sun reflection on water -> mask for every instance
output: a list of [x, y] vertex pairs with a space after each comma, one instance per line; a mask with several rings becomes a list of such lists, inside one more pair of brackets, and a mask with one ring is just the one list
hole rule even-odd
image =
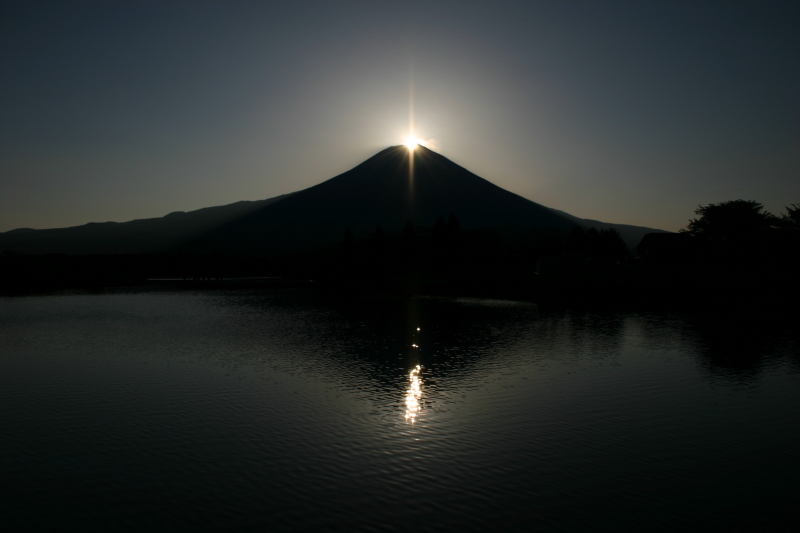
[[405, 419], [413, 423], [416, 419], [421, 409], [421, 405], [420, 401], [422, 394], [422, 381], [420, 376], [421, 366], [417, 365], [409, 374], [409, 387], [405, 398], [406, 410]]

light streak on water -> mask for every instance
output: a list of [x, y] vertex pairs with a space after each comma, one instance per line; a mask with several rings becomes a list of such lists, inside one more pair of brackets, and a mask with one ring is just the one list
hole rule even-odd
[[413, 423], [417, 417], [421, 408], [420, 400], [422, 395], [422, 381], [420, 376], [421, 366], [417, 365], [409, 374], [409, 387], [407, 391], [405, 400], [406, 408], [405, 419]]

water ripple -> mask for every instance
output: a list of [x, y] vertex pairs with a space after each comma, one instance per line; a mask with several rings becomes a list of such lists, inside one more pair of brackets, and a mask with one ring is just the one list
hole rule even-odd
[[604, 530], [671, 531], [680, 527], [747, 527], [795, 518], [789, 488], [800, 473], [800, 433], [795, 418], [800, 399], [796, 341], [775, 331], [741, 340], [749, 356], [720, 360], [721, 351], [732, 349], [712, 327], [675, 315], [545, 313], [532, 304], [474, 299], [340, 302], [322, 301], [303, 291], [71, 295], [0, 300], [0, 428], [0, 471], [12, 492], [2, 505], [4, 519], [14, 531], [72, 528], [102, 531], [178, 530], [287, 531], [342, 529], [363, 531]]

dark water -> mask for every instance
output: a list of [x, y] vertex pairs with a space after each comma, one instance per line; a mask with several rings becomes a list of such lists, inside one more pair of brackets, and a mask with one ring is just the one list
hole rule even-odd
[[321, 301], [304, 291], [155, 292], [0, 299], [0, 473], [5, 494], [0, 502], [0, 523], [5, 531], [316, 531], [320, 530], [431, 531], [537, 530], [549, 531], [791, 530], [800, 520], [800, 363], [797, 340], [790, 328], [774, 327], [758, 313], [735, 320], [706, 320], [674, 315], [547, 312], [532, 304], [485, 300]]

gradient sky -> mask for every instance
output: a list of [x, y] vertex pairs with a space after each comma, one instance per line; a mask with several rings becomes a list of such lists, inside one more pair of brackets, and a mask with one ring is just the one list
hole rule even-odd
[[441, 154], [500, 186], [542, 204], [585, 218], [675, 230], [685, 226], [697, 205], [740, 198], [758, 200], [775, 213], [800, 200], [800, 3], [796, 1], [624, 1], [416, 2], [412, 1], [172, 2], [72, 2], [10, 1], [0, 6], [0, 232], [19, 227], [45, 228], [152, 217], [238, 201], [263, 199], [312, 186], [354, 166], [387, 146], [401, 144], [408, 133], [411, 94], [416, 135]]

